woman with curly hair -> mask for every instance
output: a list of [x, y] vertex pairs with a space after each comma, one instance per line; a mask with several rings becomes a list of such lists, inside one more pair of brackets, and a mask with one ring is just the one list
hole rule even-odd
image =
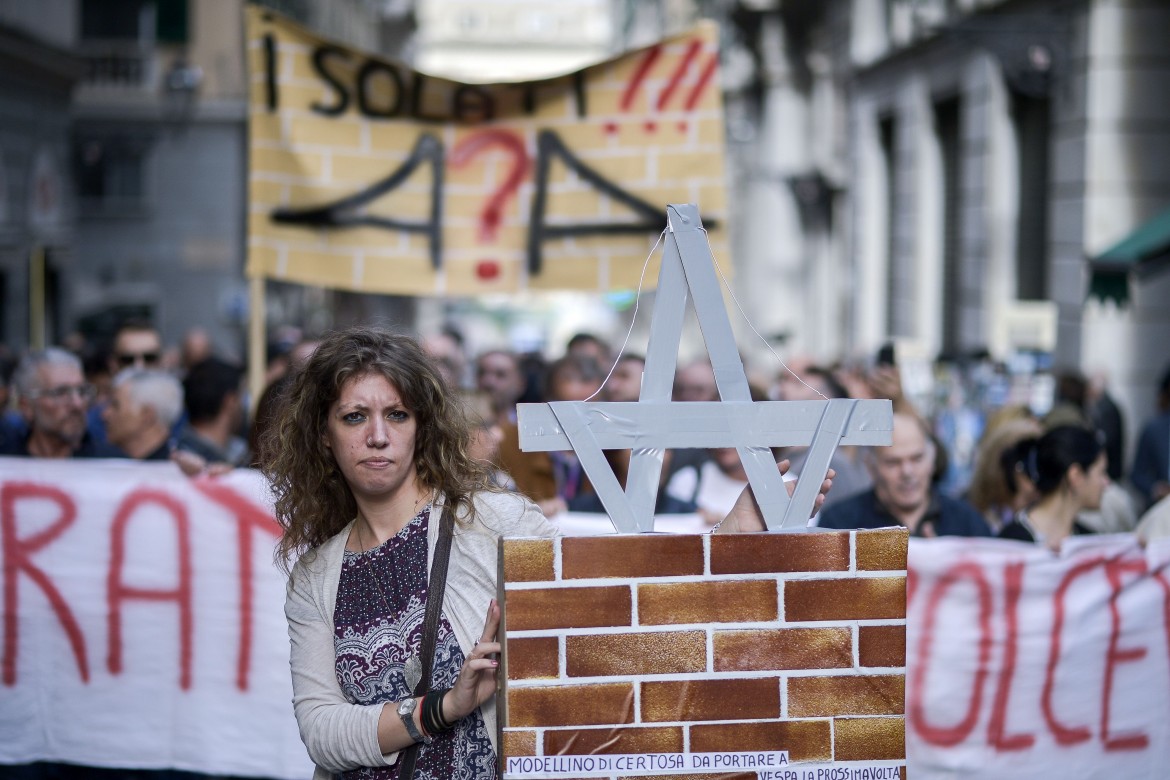
[[[548, 537], [557, 533], [535, 504], [523, 496], [493, 487], [488, 464], [469, 456], [469, 428], [462, 403], [415, 340], [374, 328], [354, 327], [328, 335], [290, 381], [275, 421], [261, 437], [261, 469], [271, 482], [277, 519], [284, 530], [277, 553], [286, 568], [294, 557], [286, 598], [295, 711], [301, 735], [320, 777], [441, 778], [496, 778], [495, 693], [500, 610], [496, 602], [497, 542], [501, 536]], [[747, 490], [720, 530], [759, 530], [764, 527], [752, 495]], [[439, 587], [431, 569], [442, 571], [443, 549], [449, 549], [445, 587]], [[427, 609], [430, 592], [440, 593], [441, 610]]]
[[[289, 579], [286, 613], [290, 632], [295, 711], [303, 738], [319, 775], [399, 777], [399, 752], [420, 741], [415, 774], [419, 777], [482, 778], [495, 777], [495, 679], [499, 609], [494, 600], [499, 536], [550, 536], [557, 533], [536, 507], [521, 496], [492, 489], [486, 466], [468, 455], [469, 430], [458, 397], [449, 391], [433, 363], [412, 338], [357, 326], [328, 336], [288, 385], [279, 417], [262, 440], [262, 467], [275, 493], [275, 514], [284, 530], [277, 552], [286, 566], [299, 555]], [[446, 506], [454, 518], [446, 585], [434, 647], [429, 689], [422, 699], [413, 698], [423, 668], [420, 658], [429, 572]]]

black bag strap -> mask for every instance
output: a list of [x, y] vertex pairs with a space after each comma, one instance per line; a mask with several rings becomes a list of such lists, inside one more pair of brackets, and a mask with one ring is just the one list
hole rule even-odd
[[[422, 675], [412, 694], [417, 697], [425, 694], [430, 688], [432, 668], [443, 599], [445, 591], [454, 527], [454, 512], [450, 503], [445, 502], [441, 517], [439, 533], [432, 562], [428, 588], [423, 637], [420, 656]], [[412, 780], [420, 744], [416, 743], [402, 751], [399, 780]]]

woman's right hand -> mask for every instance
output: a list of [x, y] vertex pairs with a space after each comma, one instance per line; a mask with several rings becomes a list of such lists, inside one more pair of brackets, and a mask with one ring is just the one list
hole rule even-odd
[[444, 719], [449, 723], [455, 723], [472, 712], [496, 692], [496, 673], [499, 665], [498, 656], [501, 651], [500, 643], [496, 641], [501, 617], [500, 609], [496, 600], [492, 599], [488, 609], [484, 628], [480, 638], [464, 661], [455, 684], [444, 698], [442, 709]]
[[[733, 507], [715, 531], [724, 533], [735, 532], [755, 532], [768, 530], [761, 511], [750, 485], [744, 488]], [[830, 468], [821, 485], [814, 504], [813, 515], [820, 510], [836, 476], [836, 471]], [[777, 463], [777, 467], [781, 475], [786, 474], [790, 466], [790, 461], [786, 459]], [[795, 493], [796, 481], [785, 481], [785, 487], [790, 497]]]
[[554, 518], [563, 513], [568, 511], [567, 503], [561, 497], [552, 497], [552, 498], [541, 500], [536, 503], [546, 518]]

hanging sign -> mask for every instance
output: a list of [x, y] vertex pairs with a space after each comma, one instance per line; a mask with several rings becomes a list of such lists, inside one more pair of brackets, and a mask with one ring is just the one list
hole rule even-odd
[[717, 253], [726, 257], [726, 244], [717, 228], [726, 218], [722, 101], [718, 81], [717, 27], [709, 22], [655, 45], [561, 77], [523, 83], [467, 84], [429, 76], [400, 63], [326, 41], [266, 8], [247, 8], [250, 86], [249, 275], [354, 291], [418, 295], [503, 293], [531, 289], [613, 290], [637, 287], [647, 256], [665, 225], [663, 209], [667, 202], [698, 203]]

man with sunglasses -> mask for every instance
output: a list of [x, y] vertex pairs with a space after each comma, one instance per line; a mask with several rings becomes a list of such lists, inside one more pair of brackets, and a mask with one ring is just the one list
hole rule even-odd
[[135, 368], [140, 370], [161, 368], [163, 354], [162, 337], [155, 328], [142, 321], [133, 320], [123, 324], [116, 332], [110, 357], [110, 374], [115, 377], [122, 369]]
[[[115, 333], [108, 359], [108, 371], [110, 377], [115, 377], [122, 371], [129, 368], [140, 370], [152, 370], [161, 368], [163, 360], [163, 347], [160, 333], [146, 321], [138, 319], [132, 319], [121, 324]], [[108, 443], [104, 417], [107, 401], [91, 405], [87, 415], [87, 427], [92, 438], [103, 445]]]
[[87, 411], [94, 396], [93, 387], [85, 382], [81, 362], [75, 355], [59, 347], [30, 353], [22, 359], [14, 377], [19, 409], [29, 426], [25, 436], [6, 441], [0, 449], [0, 454], [42, 458], [96, 457], [116, 457], [119, 452], [109, 445], [97, 442], [88, 434], [86, 422]]

